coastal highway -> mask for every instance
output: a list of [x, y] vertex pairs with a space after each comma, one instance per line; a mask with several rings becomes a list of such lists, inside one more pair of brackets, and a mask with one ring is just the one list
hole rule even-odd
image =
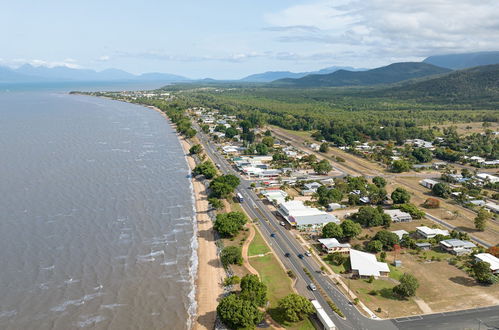
[[[390, 320], [377, 320], [366, 317], [357, 310], [329, 278], [318, 272], [320, 265], [314, 258], [308, 257], [301, 259], [296, 256], [300, 254], [304, 254], [305, 250], [289, 230], [279, 225], [279, 221], [256, 195], [250, 186], [251, 182], [243, 179], [232, 167], [219, 152], [217, 152], [206, 136], [196, 127], [198, 131], [198, 137], [208, 155], [218, 166], [223, 173], [235, 175], [241, 179], [241, 183], [237, 190], [244, 198], [242, 206], [252, 219], [258, 219], [259, 227], [265, 239], [273, 248], [276, 255], [286, 267], [294, 272], [297, 278], [296, 286], [300, 293], [307, 297], [317, 299], [329, 315], [339, 329], [371, 329], [375, 330], [410, 329], [478, 329], [478, 320], [474, 324], [470, 320], [478, 319], [482, 320], [481, 329], [487, 329], [486, 325], [494, 324], [495, 319], [499, 313], [499, 306], [454, 312], [409, 317]], [[325, 299], [319, 291], [321, 291], [338, 306], [345, 316], [344, 320], [331, 310]], [[311, 281], [307, 274], [302, 270], [306, 268], [320, 290], [316, 291], [307, 290], [307, 286]], [[270, 237], [270, 233], [276, 233], [276, 238]], [[285, 257], [285, 253], [290, 253], [290, 258]], [[463, 315], [465, 315], [467, 322], [463, 322]]]

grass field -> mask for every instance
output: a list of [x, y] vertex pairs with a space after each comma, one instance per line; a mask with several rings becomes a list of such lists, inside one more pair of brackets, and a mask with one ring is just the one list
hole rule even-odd
[[[273, 254], [264, 255], [266, 256], [250, 258], [250, 263], [259, 273], [262, 281], [267, 285], [268, 291], [268, 297], [270, 304], [268, 311], [273, 319], [287, 329], [300, 330], [311, 330], [315, 329], [309, 319], [304, 320], [293, 324], [289, 324], [283, 320], [282, 314], [278, 308], [278, 300], [289, 294], [294, 292], [292, 286], [292, 281], [283, 269], [277, 259]], [[254, 249], [261, 249], [263, 252], [262, 244], [265, 245], [265, 249], [270, 250], [257, 230], [252, 246], [255, 242]]]
[[269, 248], [261, 235], [257, 229], [255, 232], [255, 236], [251, 243], [250, 244], [248, 250], [248, 255], [251, 256], [261, 255], [270, 252], [270, 248]]

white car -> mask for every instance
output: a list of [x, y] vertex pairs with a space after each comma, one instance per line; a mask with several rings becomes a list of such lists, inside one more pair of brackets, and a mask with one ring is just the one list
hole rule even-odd
[[307, 286], [311, 289], [309, 290], [316, 291], [317, 290], [316, 286], [312, 283], [311, 283]]
[[285, 226], [285, 222], [280, 222], [281, 227], [282, 226]]
[[307, 251], [306, 253], [305, 251], [305, 254], [306, 256], [311, 257], [311, 253]]

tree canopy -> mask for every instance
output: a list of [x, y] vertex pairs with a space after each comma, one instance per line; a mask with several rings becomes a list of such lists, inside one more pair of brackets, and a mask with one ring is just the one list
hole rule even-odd
[[315, 313], [315, 309], [310, 301], [306, 298], [297, 294], [292, 293], [279, 300], [278, 303], [279, 308], [282, 310], [285, 317], [287, 321], [292, 322], [296, 322], [304, 319], [307, 315]]
[[218, 231], [222, 237], [232, 237], [238, 234], [243, 227], [247, 221], [246, 215], [241, 212], [235, 211], [233, 212], [217, 214], [214, 225], [214, 229]]
[[394, 204], [401, 204], [408, 203], [410, 200], [411, 196], [409, 192], [402, 188], [398, 187], [392, 192], [391, 197], [391, 198]]
[[337, 224], [333, 222], [330, 222], [325, 225], [322, 229], [322, 236], [325, 238], [343, 238], [343, 231], [340, 225]]
[[230, 328], [233, 329], [247, 328], [251, 329], [255, 327], [255, 325], [261, 322], [263, 318], [263, 312], [259, 311], [258, 307], [250, 301], [242, 298], [235, 294], [230, 294], [229, 296], [222, 298], [217, 308], [217, 312], [222, 322]]
[[417, 279], [414, 275], [408, 273], [404, 273], [401, 277], [399, 281], [400, 281], [400, 284], [399, 284], [393, 288], [393, 292], [402, 297], [407, 297], [414, 296], [416, 292], [416, 291], [419, 287], [419, 283]]
[[384, 213], [380, 207], [375, 208], [370, 206], [364, 206], [360, 207], [359, 211], [351, 216], [352, 220], [360, 224], [364, 227], [385, 226], [389, 226], [391, 222], [391, 219], [389, 215]]

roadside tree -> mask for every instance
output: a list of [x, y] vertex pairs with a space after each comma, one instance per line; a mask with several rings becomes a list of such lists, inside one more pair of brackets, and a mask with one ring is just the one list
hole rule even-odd
[[292, 293], [279, 300], [278, 303], [279, 308], [282, 310], [285, 317], [287, 321], [292, 322], [296, 322], [302, 320], [310, 314], [314, 314], [315, 309], [310, 301], [306, 298], [297, 294]]
[[404, 273], [401, 277], [399, 281], [400, 281], [400, 284], [399, 284], [393, 288], [393, 292], [398, 295], [402, 297], [409, 297], [414, 296], [419, 286], [419, 283], [417, 279], [414, 275], [408, 273]]
[[338, 238], [340, 239], [344, 237], [343, 232], [341, 226], [333, 222], [330, 222], [325, 225], [322, 229], [322, 236], [325, 238]]

